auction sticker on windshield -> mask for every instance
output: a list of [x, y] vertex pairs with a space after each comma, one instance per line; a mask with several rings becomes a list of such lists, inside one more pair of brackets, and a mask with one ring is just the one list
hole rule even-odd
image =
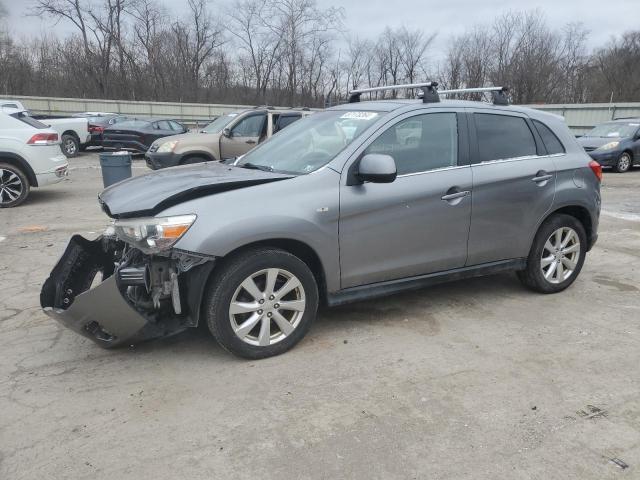
[[378, 113], [374, 112], [358, 111], [348, 112], [344, 114], [339, 118], [344, 119], [348, 119], [367, 120], [371, 120], [377, 117]]

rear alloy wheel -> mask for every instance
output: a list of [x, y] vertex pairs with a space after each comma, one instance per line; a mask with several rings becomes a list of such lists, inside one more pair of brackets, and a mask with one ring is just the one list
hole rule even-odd
[[543, 293], [555, 293], [566, 289], [577, 277], [582, 267], [586, 254], [586, 235], [583, 225], [574, 217], [562, 214], [556, 214], [543, 223], [535, 237], [533, 245], [527, 260], [527, 266], [525, 270], [518, 272], [519, 278], [525, 285], [534, 290]]
[[29, 193], [30, 187], [28, 180], [22, 171], [16, 167], [10, 164], [0, 163], [0, 208], [8, 208], [20, 205], [27, 197]]
[[255, 359], [278, 355], [290, 349], [303, 338], [315, 318], [318, 305], [318, 293], [315, 278], [305, 263], [295, 256], [282, 250], [270, 248], [259, 248], [244, 253], [224, 263], [211, 282], [205, 303], [209, 328], [216, 339], [225, 349], [243, 358]]
[[62, 139], [61, 148], [63, 153], [66, 157], [71, 158], [77, 156], [80, 149], [79, 141], [72, 135], [63, 135], [61, 141]]
[[624, 173], [630, 170], [632, 165], [632, 157], [628, 152], [624, 152], [618, 159], [616, 165], [614, 166], [614, 170], [619, 173]]

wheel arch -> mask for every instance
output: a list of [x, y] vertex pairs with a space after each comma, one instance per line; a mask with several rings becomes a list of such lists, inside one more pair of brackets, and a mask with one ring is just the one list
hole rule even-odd
[[540, 229], [541, 225], [554, 215], [559, 214], [563, 214], [571, 216], [577, 219], [583, 225], [588, 241], [588, 248], [589, 250], [593, 243], [592, 239], [594, 232], [593, 220], [587, 208], [581, 205], [573, 204], [558, 207], [549, 213], [545, 217], [538, 226], [535, 233]]
[[194, 157], [203, 157], [207, 159], [207, 161], [217, 161], [214, 155], [208, 152], [199, 150], [197, 151], [190, 151], [182, 153], [180, 161], [181, 166], [186, 161]]
[[37, 187], [38, 185], [37, 178], [34, 171], [27, 161], [26, 161], [20, 156], [10, 152], [4, 152], [0, 151], [0, 162], [2, 162], [13, 165], [22, 170], [27, 177], [29, 182], [30, 186]]
[[[319, 255], [311, 246], [304, 242], [299, 240], [284, 238], [271, 238], [257, 241], [240, 246], [229, 252], [222, 258], [227, 259], [231, 258], [249, 249], [270, 247], [283, 250], [297, 257], [305, 263], [311, 271], [316, 281], [321, 302], [325, 304], [327, 299], [326, 272]], [[220, 266], [218, 262], [211, 273], [211, 278]]]
[[80, 139], [77, 133], [73, 130], [66, 130], [61, 134], [60, 138], [62, 139], [63, 136], [71, 136], [75, 138], [78, 142], [80, 145]]

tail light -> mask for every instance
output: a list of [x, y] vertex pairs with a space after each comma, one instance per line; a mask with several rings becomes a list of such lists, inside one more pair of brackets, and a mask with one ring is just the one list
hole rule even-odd
[[32, 145], [54, 145], [58, 143], [58, 133], [37, 133], [30, 138], [27, 142], [27, 144]]
[[104, 131], [104, 127], [100, 126], [93, 125], [89, 125], [88, 128], [89, 132], [93, 134], [103, 133]]
[[602, 166], [597, 162], [593, 160], [589, 162], [589, 166], [592, 171], [600, 183], [601, 181], [602, 183]]

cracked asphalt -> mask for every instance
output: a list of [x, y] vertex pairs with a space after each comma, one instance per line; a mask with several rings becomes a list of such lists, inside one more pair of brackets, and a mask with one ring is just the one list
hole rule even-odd
[[[61, 184], [36, 190], [21, 208], [0, 211], [0, 479], [202, 479], [206, 478], [317, 479], [638, 479], [640, 474], [640, 169], [621, 175], [605, 172], [600, 237], [576, 283], [564, 293], [545, 297], [523, 289], [513, 275], [501, 275], [449, 284], [322, 312], [307, 338], [286, 355], [260, 361], [239, 360], [222, 351], [203, 328], [170, 338], [109, 352], [53, 322], [39, 310], [39, 289], [73, 232], [94, 237], [107, 223], [95, 199], [102, 186], [95, 153], [72, 159], [70, 178]], [[135, 174], [146, 172], [143, 162], [135, 162]]]

